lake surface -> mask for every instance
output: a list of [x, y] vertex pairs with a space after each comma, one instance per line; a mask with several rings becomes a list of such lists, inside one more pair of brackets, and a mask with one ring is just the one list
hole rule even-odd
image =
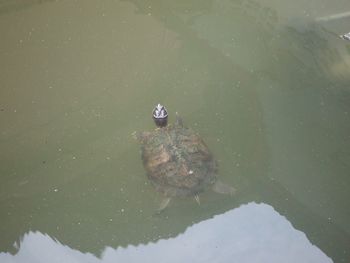
[[[76, 262], [70, 255], [89, 255], [89, 258], [77, 257], [78, 262], [109, 262], [129, 254], [132, 262], [147, 261], [165, 260], [160, 255], [148, 257], [137, 249], [122, 249], [143, 247], [153, 255], [165, 247], [172, 247], [176, 255], [186, 256], [187, 250], [175, 244], [175, 240], [197, 244], [196, 253], [207, 252], [209, 262], [291, 262], [350, 262], [350, 74], [350, 42], [340, 39], [338, 35], [350, 32], [350, 2], [343, 0], [332, 2], [322, 0], [283, 2], [275, 0], [169, 1], [108, 0], [104, 1], [80, 0], [76, 1], [0, 0], [0, 262], [27, 262], [28, 255], [36, 255], [37, 262], [45, 262], [44, 249], [46, 245], [69, 262]], [[154, 214], [162, 199], [147, 180], [140, 156], [139, 147], [131, 135], [134, 131], [153, 130], [152, 109], [159, 101], [168, 108], [170, 122], [174, 121], [176, 111], [182, 116], [186, 125], [198, 131], [218, 160], [220, 179], [238, 190], [234, 196], [224, 196], [208, 191], [200, 195], [200, 206], [192, 199], [176, 199], [160, 216]], [[270, 237], [275, 232], [278, 242]], [[299, 243], [295, 250], [289, 245]], [[245, 260], [254, 253], [259, 256]], [[204, 229], [214, 229], [200, 235]], [[204, 245], [203, 240], [215, 240]], [[25, 244], [40, 244], [34, 248]], [[276, 257], [276, 249], [282, 253]], [[263, 243], [271, 246], [257, 246]]]

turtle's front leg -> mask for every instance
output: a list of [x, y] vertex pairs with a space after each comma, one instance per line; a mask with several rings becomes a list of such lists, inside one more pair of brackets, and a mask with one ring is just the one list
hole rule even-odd
[[134, 131], [131, 135], [135, 140], [141, 143], [148, 138], [151, 134], [150, 132], [140, 132]]

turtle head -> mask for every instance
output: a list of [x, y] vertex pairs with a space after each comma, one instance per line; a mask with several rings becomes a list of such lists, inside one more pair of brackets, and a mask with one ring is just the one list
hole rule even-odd
[[165, 127], [167, 124], [168, 114], [166, 109], [163, 105], [159, 104], [154, 108], [154, 109], [152, 113], [153, 117], [153, 119], [157, 127]]

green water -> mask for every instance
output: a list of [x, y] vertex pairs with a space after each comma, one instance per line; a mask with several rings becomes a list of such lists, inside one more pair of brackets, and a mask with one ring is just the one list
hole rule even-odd
[[[350, 43], [335, 36], [349, 32], [350, 17], [318, 20], [350, 9], [349, 1], [339, 0], [331, 4], [324, 0], [284, 2], [271, 0], [257, 1], [196, 1], [111, 1], [17, 1], [0, 0], [0, 252], [17, 252], [13, 242], [20, 243], [22, 236], [30, 231], [40, 231], [77, 250], [97, 254], [104, 248], [139, 244], [177, 236], [189, 226], [253, 201], [270, 205], [335, 262], [350, 262], [350, 212], [349, 208], [350, 164]], [[199, 132], [218, 160], [220, 178], [238, 190], [236, 196], [228, 197], [208, 192], [201, 194], [201, 205], [190, 199], [175, 200], [161, 216], [153, 216], [162, 199], [148, 182], [143, 169], [138, 146], [131, 136], [132, 132], [154, 129], [150, 112], [158, 101], [166, 105], [172, 123], [176, 111], [180, 113], [187, 125]]]

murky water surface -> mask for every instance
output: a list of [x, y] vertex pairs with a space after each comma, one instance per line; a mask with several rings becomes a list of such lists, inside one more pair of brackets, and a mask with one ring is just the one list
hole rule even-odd
[[[193, 262], [350, 262], [350, 209], [349, 205], [350, 169], [350, 44], [337, 36], [350, 31], [350, 1], [302, 0], [285, 2], [272, 0], [168, 1], [133, 0], [79, 1], [0, 0], [0, 262], [77, 262], [109, 262], [117, 260], [135, 262], [173, 261], [174, 255]], [[132, 132], [155, 129], [150, 113], [158, 101], [166, 105], [172, 123], [178, 111], [186, 123], [203, 137], [218, 161], [220, 178], [237, 189], [236, 196], [224, 196], [208, 191], [200, 195], [201, 205], [191, 199], [177, 199], [160, 215], [154, 215], [162, 199], [147, 180], [140, 157], [139, 147], [132, 137]]]

